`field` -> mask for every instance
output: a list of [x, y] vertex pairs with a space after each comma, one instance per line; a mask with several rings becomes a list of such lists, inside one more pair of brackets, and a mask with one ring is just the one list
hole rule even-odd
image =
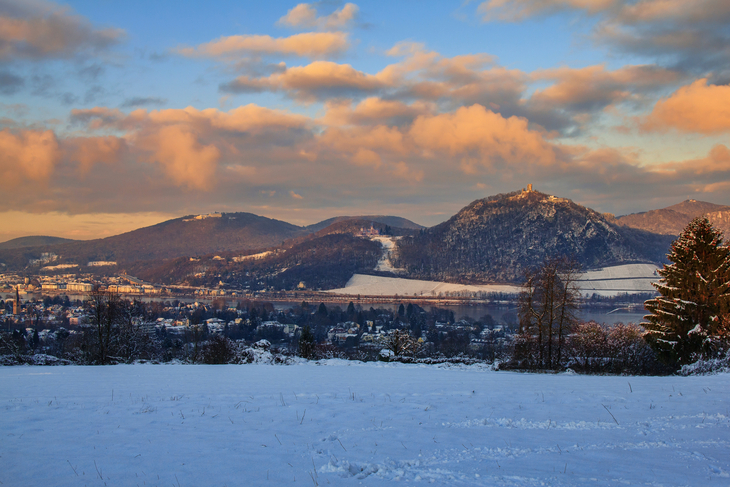
[[[348, 282], [344, 288], [331, 290], [331, 293], [370, 296], [390, 296], [399, 295], [433, 297], [440, 293], [453, 292], [520, 293], [521, 289], [519, 285], [497, 284], [475, 285], [468, 285], [431, 281], [375, 276], [355, 274]], [[594, 270], [589, 270], [580, 277], [578, 284], [583, 294], [597, 294], [605, 296], [611, 296], [624, 293], [643, 293], [656, 291], [651, 285], [651, 281], [656, 281], [660, 278], [655, 274], [656, 266], [651, 264], [627, 264]], [[376, 270], [392, 270], [382, 268]]]
[[124, 486], [361, 485], [535, 486], [542, 485], [582, 486], [586, 485], [727, 486], [730, 480], [730, 374], [698, 377], [621, 377], [495, 372], [482, 367], [445, 367], [377, 363], [366, 364], [333, 360], [318, 364], [197, 366], [187, 365], [125, 365], [101, 367], [0, 367], [0, 483], [5, 486]]

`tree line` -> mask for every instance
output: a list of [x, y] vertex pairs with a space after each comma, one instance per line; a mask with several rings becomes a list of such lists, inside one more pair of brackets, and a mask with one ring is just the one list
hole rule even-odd
[[669, 263], [657, 272], [661, 278], [654, 286], [659, 294], [645, 302], [646, 315], [644, 323], [609, 327], [593, 323], [579, 323], [576, 316], [580, 295], [576, 282], [580, 274], [580, 267], [575, 260], [565, 257], [547, 259], [539, 268], [527, 271], [520, 300], [520, 323], [511, 365], [518, 368], [558, 370], [569, 366], [592, 371], [629, 371], [649, 373], [676, 370], [680, 367], [699, 361], [720, 360], [727, 362], [730, 345], [730, 249], [723, 241], [722, 234], [705, 218], [694, 219], [672, 244], [668, 256]]

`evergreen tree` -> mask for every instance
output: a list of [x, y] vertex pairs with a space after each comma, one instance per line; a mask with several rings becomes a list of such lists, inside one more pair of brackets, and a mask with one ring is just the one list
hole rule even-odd
[[667, 257], [672, 262], [658, 271], [661, 281], [653, 284], [661, 295], [645, 302], [645, 306], [649, 313], [642, 324], [647, 330], [645, 338], [662, 360], [673, 365], [687, 364], [701, 357], [708, 358], [724, 350], [728, 343], [728, 315], [730, 311], [730, 249], [723, 246], [722, 233], [713, 228], [707, 218], [700, 217], [693, 220], [673, 243]]
[[309, 326], [305, 325], [302, 329], [301, 334], [299, 338], [299, 356], [308, 359], [314, 358], [315, 344], [315, 338]]
[[356, 315], [356, 311], [354, 303], [350, 301], [347, 308], [346, 312], [348, 320], [354, 320]]

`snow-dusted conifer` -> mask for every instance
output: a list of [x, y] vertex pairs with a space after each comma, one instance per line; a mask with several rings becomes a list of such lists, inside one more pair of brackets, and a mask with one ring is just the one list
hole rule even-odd
[[658, 271], [661, 281], [653, 284], [661, 295], [645, 302], [645, 306], [649, 313], [642, 324], [647, 329], [646, 340], [657, 352], [661, 359], [671, 364], [687, 364], [701, 357], [709, 357], [723, 350], [728, 342], [728, 314], [730, 310], [730, 248], [723, 246], [722, 233], [716, 230], [707, 218], [700, 217], [693, 220], [673, 243], [667, 257], [672, 262]]

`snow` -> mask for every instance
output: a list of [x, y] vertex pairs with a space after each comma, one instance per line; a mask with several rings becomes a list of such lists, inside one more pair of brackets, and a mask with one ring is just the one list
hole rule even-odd
[[589, 270], [583, 274], [582, 279], [593, 280], [618, 279], [643, 278], [658, 280], [656, 272], [659, 268], [653, 264], [625, 264], [623, 265], [611, 266], [598, 269]]
[[727, 486], [730, 482], [730, 374], [683, 377], [633, 377], [495, 372], [479, 366], [448, 367], [333, 361], [282, 366], [256, 364], [213, 366], [172, 365], [66, 366], [0, 367], [0, 481], [2, 485], [45, 486], [125, 486], [352, 485], [533, 486], [684, 485]]
[[347, 283], [344, 288], [329, 290], [330, 293], [353, 295], [384, 296], [405, 295], [414, 295], [430, 297], [437, 296], [441, 293], [452, 292], [485, 292], [518, 293], [522, 290], [519, 286], [494, 284], [486, 285], [466, 285], [441, 282], [365, 275], [355, 274]]
[[402, 272], [405, 270], [393, 267], [390, 261], [391, 254], [394, 252], [395, 242], [400, 237], [378, 236], [374, 236], [370, 239], [380, 243], [383, 249], [383, 254], [376, 265], [374, 270], [379, 271], [397, 273]]
[[68, 269], [78, 267], [78, 264], [58, 264], [60, 265], [50, 266], [46, 266], [41, 268], [42, 271], [52, 271], [64, 269]]
[[579, 278], [578, 285], [583, 293], [606, 295], [614, 295], [625, 293], [655, 292], [655, 290], [651, 283], [659, 281], [660, 278], [657, 273], [658, 267], [652, 264], [625, 264], [587, 271]]
[[235, 262], [241, 262], [247, 260], [257, 260], [262, 259], [269, 255], [273, 253], [272, 251], [266, 251], [260, 253], [242, 256], [238, 256], [231, 258]]
[[[465, 285], [434, 281], [416, 280], [355, 274], [343, 288], [327, 291], [332, 293], [350, 295], [389, 296], [400, 295], [414, 295], [429, 297], [438, 296], [439, 293], [453, 292], [520, 293], [520, 286], [499, 284], [473, 285]], [[639, 293], [656, 291], [650, 284], [659, 280], [659, 276], [655, 272], [658, 268], [652, 264], [627, 264], [586, 271], [578, 280], [578, 284], [583, 294], [595, 294], [610, 296], [625, 293]], [[377, 270], [388, 270], [382, 267], [379, 261]], [[384, 256], [388, 251], [383, 241], [385, 250]]]

